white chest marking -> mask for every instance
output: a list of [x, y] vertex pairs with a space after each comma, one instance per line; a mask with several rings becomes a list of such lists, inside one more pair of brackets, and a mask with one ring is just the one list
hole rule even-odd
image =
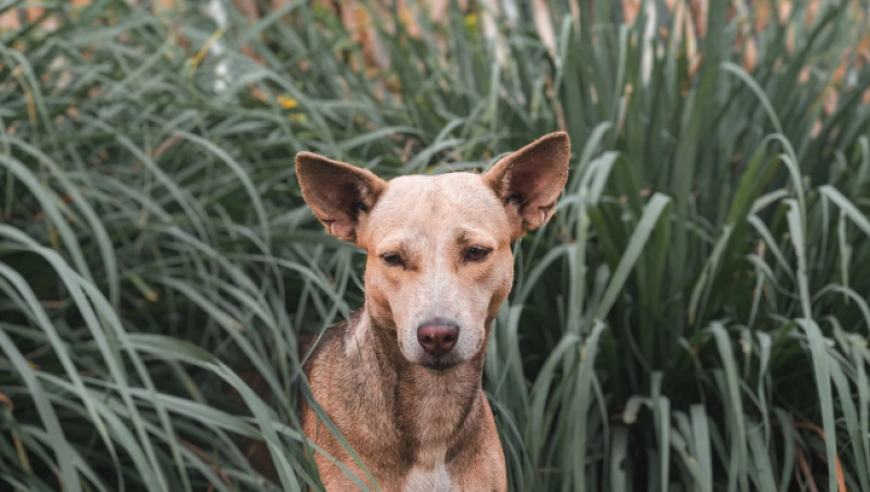
[[408, 474], [405, 487], [404, 492], [454, 492], [453, 486], [445, 464], [446, 447], [438, 446], [434, 447], [425, 447], [421, 449], [417, 457], [417, 462]]
[[452, 484], [445, 465], [441, 461], [434, 469], [426, 470], [418, 466], [414, 467], [409, 474], [405, 488], [405, 492], [454, 492]]

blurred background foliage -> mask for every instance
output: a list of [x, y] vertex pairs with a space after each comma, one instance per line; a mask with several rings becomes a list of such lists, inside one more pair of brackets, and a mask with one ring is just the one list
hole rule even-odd
[[483, 382], [494, 409], [507, 459], [510, 488], [517, 491], [645, 490], [658, 491], [837, 490], [870, 491], [870, 306], [870, 137], [870, 35], [867, 2], [850, 0], [444, 0], [264, 1], [0, 0], [0, 484], [15, 491], [212, 491], [321, 489], [294, 408], [307, 393], [300, 372], [299, 339], [317, 335], [361, 304], [363, 252], [327, 237], [301, 199], [293, 168], [293, 154], [307, 149], [371, 169], [384, 176], [480, 169], [548, 131], [568, 130], [573, 142], [572, 172], [554, 221], [516, 244], [516, 283], [496, 322]]

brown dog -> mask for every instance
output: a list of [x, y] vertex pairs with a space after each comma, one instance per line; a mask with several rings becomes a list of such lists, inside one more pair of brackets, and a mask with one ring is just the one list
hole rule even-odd
[[[552, 133], [502, 159], [484, 175], [458, 172], [434, 176], [404, 176], [387, 182], [368, 171], [306, 152], [296, 155], [297, 174], [304, 198], [331, 235], [354, 244], [368, 252], [365, 274], [365, 304], [347, 321], [326, 331], [305, 367], [313, 395], [347, 440], [384, 491], [505, 491], [507, 487], [504, 457], [493, 416], [481, 385], [485, 352], [494, 317], [511, 288], [513, 275], [512, 241], [549, 221], [567, 178], [571, 143], [565, 133]], [[311, 407], [304, 409], [303, 422], [305, 435], [372, 487], [350, 455], [317, 418]], [[327, 491], [346, 491], [358, 488], [333, 462], [318, 452], [316, 462]]]

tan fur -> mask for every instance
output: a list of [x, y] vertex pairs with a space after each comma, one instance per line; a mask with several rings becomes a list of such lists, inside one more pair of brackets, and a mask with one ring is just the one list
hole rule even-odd
[[[505, 460], [490, 407], [481, 386], [485, 352], [494, 317], [511, 288], [513, 276], [512, 241], [547, 222], [567, 178], [570, 144], [565, 133], [550, 134], [501, 160], [486, 174], [454, 173], [436, 176], [405, 176], [386, 182], [370, 172], [306, 152], [297, 155], [297, 173], [305, 199], [330, 233], [367, 250], [365, 304], [348, 321], [327, 330], [305, 368], [314, 398], [341, 431], [384, 491], [506, 491]], [[448, 320], [461, 328], [452, 352], [439, 358], [425, 352], [417, 340], [417, 327], [433, 319]], [[312, 408], [304, 409], [303, 427], [306, 436], [371, 486], [347, 452], [317, 418]], [[327, 491], [355, 490], [353, 483], [335, 464], [317, 452], [316, 462]], [[489, 251], [480, 258], [473, 252]]]

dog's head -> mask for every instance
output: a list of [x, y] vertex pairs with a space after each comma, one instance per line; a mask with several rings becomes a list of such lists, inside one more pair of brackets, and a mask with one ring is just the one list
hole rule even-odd
[[485, 349], [490, 323], [511, 288], [513, 276], [512, 241], [549, 221], [567, 178], [571, 143], [565, 133], [552, 133], [503, 158], [485, 174], [458, 172], [433, 176], [403, 176], [387, 182], [368, 171], [306, 152], [296, 155], [297, 174], [304, 198], [331, 235], [354, 244], [368, 252], [365, 277], [367, 311], [379, 326], [394, 328], [400, 351], [410, 362], [441, 370], [469, 360]]

